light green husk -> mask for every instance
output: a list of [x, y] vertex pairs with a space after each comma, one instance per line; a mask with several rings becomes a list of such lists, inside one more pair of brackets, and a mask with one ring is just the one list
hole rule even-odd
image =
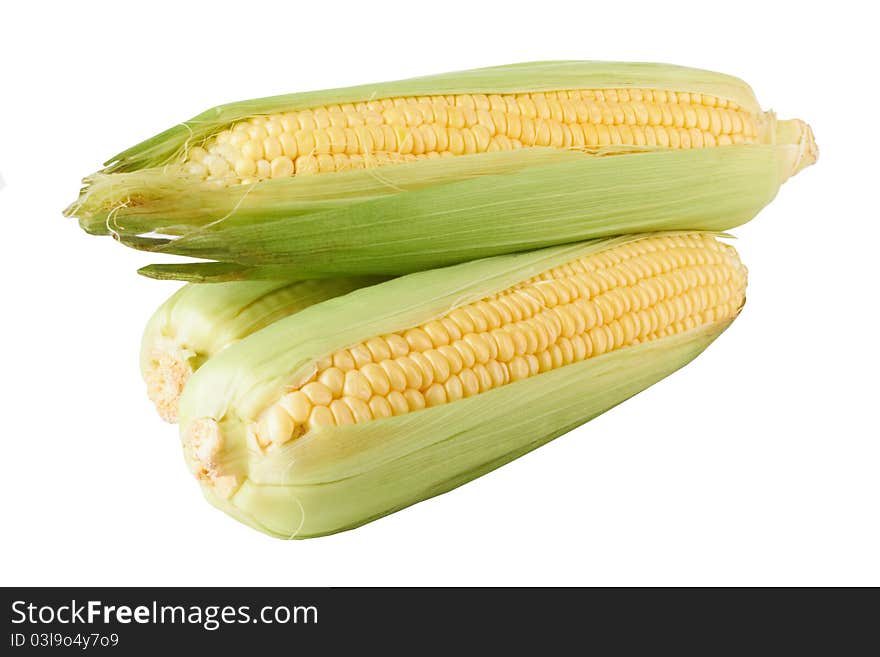
[[727, 98], [756, 113], [761, 111], [748, 84], [730, 76], [670, 65], [590, 62], [548, 62], [512, 65], [381, 84], [268, 98], [217, 107], [113, 157], [105, 169], [87, 178], [79, 200], [67, 209], [89, 233], [111, 234], [125, 245], [159, 253], [169, 253], [222, 262], [149, 267], [142, 274], [187, 280], [263, 279], [279, 275], [301, 278], [354, 274], [399, 274], [500, 254], [636, 231], [683, 229], [726, 230], [749, 220], [774, 197], [783, 181], [815, 159], [813, 136], [801, 122], [781, 122], [779, 131], [768, 114], [767, 143], [676, 151], [647, 147], [619, 147], [591, 151], [536, 148], [444, 158], [353, 171], [269, 180], [217, 190], [177, 175], [166, 166], [182, 158], [187, 148], [234, 121], [247, 116], [384, 97], [431, 94], [523, 92], [573, 88], [632, 87], [685, 90]]
[[285, 281], [250, 281], [184, 286], [159, 307], [150, 319], [143, 334], [140, 357], [141, 373], [148, 386], [148, 393], [163, 419], [174, 422], [177, 415], [177, 400], [188, 377], [206, 361], [235, 342], [279, 320], [314, 304], [384, 280], [378, 277], [351, 277], [316, 281], [289, 282]]
[[262, 452], [247, 440], [245, 426], [287, 389], [311, 375], [320, 357], [370, 337], [414, 326], [580, 256], [641, 237], [627, 236], [475, 261], [447, 268], [417, 273], [353, 292], [311, 307], [237, 343], [207, 363], [190, 380], [181, 402], [181, 432], [186, 457], [194, 473], [201, 473], [203, 492], [210, 502], [241, 521], [273, 536], [292, 538], [317, 536], [349, 529], [462, 484], [529, 451], [618, 404], [689, 362], [730, 324], [722, 322], [599, 356], [445, 405], [352, 426], [315, 429], [285, 445]]

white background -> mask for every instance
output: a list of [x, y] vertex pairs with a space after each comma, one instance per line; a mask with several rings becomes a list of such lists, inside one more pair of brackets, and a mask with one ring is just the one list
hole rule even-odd
[[[617, 3], [339, 2], [13, 3], [0, 21], [0, 171], [7, 184], [0, 197], [3, 238], [0, 384], [3, 388], [0, 583], [7, 585], [437, 585], [880, 584], [877, 300], [878, 240], [876, 35], [861, 3]], [[137, 364], [140, 333], [149, 314], [176, 286], [142, 279], [134, 271], [155, 258], [85, 234], [60, 212], [76, 195], [79, 180], [113, 153], [217, 103], [257, 96], [347, 85], [518, 61], [564, 58], [671, 62], [723, 71], [747, 79], [765, 108], [812, 123], [821, 151], [820, 162], [786, 184], [775, 202], [750, 224], [737, 230], [737, 245], [751, 272], [747, 306], [733, 327], [692, 365], [582, 428], [471, 484], [356, 530], [312, 541], [284, 542], [258, 534], [206, 505], [183, 463], [175, 429], [161, 422], [146, 399]]]

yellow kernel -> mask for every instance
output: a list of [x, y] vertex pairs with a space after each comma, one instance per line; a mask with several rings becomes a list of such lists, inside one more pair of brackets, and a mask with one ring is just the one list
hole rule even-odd
[[498, 352], [497, 357], [500, 361], [507, 362], [515, 355], [515, 348], [514, 341], [506, 329], [495, 329], [490, 332], [490, 336], [496, 344]]
[[365, 401], [369, 400], [372, 395], [372, 389], [368, 380], [359, 370], [348, 370], [345, 375], [345, 379], [343, 387], [343, 395], [348, 396], [356, 397]]
[[422, 393], [414, 389], [407, 389], [402, 393], [408, 405], [410, 411], [420, 410], [426, 407], [426, 401]]
[[324, 130], [318, 130], [313, 132], [314, 142], [314, 152], [317, 156], [321, 154], [326, 155], [331, 154], [331, 143], [329, 133]]
[[456, 351], [459, 358], [461, 359], [462, 367], [468, 368], [472, 367], [477, 361], [477, 357], [473, 348], [464, 340], [457, 340], [452, 344], [452, 348]]
[[528, 340], [526, 334], [521, 325], [515, 325], [506, 330], [512, 340], [514, 347], [514, 353], [520, 355], [528, 351]]
[[341, 127], [329, 127], [325, 133], [327, 143], [329, 147], [329, 153], [334, 154], [344, 154], [347, 148], [346, 135], [345, 130]]
[[446, 402], [446, 391], [443, 386], [437, 383], [434, 383], [426, 390], [424, 395], [427, 407], [431, 407], [443, 404]]
[[376, 362], [387, 359], [391, 357], [391, 351], [389, 345], [383, 338], [378, 337], [374, 337], [365, 341], [364, 345], [369, 352], [372, 360]]
[[374, 418], [373, 417], [369, 405], [363, 400], [352, 397], [346, 397], [342, 400], [348, 407], [356, 423], [368, 421]]
[[434, 372], [434, 381], [444, 382], [450, 375], [450, 365], [447, 359], [436, 349], [431, 349], [425, 352], [424, 351], [424, 356], [428, 361], [432, 367]]
[[203, 161], [203, 162], [211, 175], [220, 177], [226, 175], [229, 171], [230, 167], [224, 158], [216, 155], [208, 154]]
[[465, 128], [461, 132], [464, 145], [464, 154], [472, 154], [477, 152], [477, 142], [472, 129]]
[[318, 173], [318, 163], [316, 158], [311, 155], [301, 155], [295, 159], [295, 171], [297, 175]]
[[[463, 341], [469, 345], [474, 352], [477, 362], [484, 363], [495, 356], [493, 354], [497, 355], [497, 347], [495, 342], [485, 336], [473, 333], [469, 333], [463, 336]], [[495, 347], [494, 351], [491, 347]]]
[[710, 121], [709, 131], [715, 136], [721, 135], [722, 129], [722, 121], [720, 111], [711, 111], [709, 115]]
[[409, 330], [404, 333], [404, 337], [409, 346], [412, 351], [420, 352], [425, 351], [433, 347], [434, 343], [425, 331], [419, 328], [415, 328]]
[[592, 353], [595, 355], [599, 355], [606, 352], [608, 349], [608, 338], [603, 326], [597, 326], [588, 333], [593, 349]]
[[384, 369], [381, 365], [374, 363], [368, 363], [360, 369], [361, 374], [365, 377], [373, 391], [377, 395], [385, 396], [391, 389], [390, 381]]
[[467, 368], [460, 371], [458, 376], [461, 382], [464, 397], [468, 397], [480, 393], [480, 382], [473, 370]]
[[469, 304], [469, 305], [462, 307], [462, 311], [466, 314], [475, 328], [475, 332], [484, 332], [489, 330], [489, 322], [487, 317], [483, 311], [482, 307], [476, 304]]
[[425, 143], [420, 129], [416, 127], [409, 129], [409, 137], [412, 142], [411, 153], [415, 155], [423, 155], [426, 151]]
[[268, 137], [263, 140], [263, 157], [268, 160], [271, 161], [282, 154], [282, 150], [281, 145], [278, 139], [274, 137]]
[[387, 399], [392, 408], [394, 416], [400, 415], [409, 411], [409, 406], [406, 399], [403, 394], [397, 391], [392, 391], [387, 397]]
[[310, 401], [315, 405], [329, 405], [333, 398], [333, 394], [329, 388], [323, 384], [318, 382], [312, 382], [303, 386], [301, 390]]
[[[399, 363], [393, 360], [387, 359], [382, 361], [379, 364], [387, 378], [391, 390], [392, 389], [401, 391], [407, 388], [407, 376], [405, 371]], [[373, 385], [371, 380], [371, 386]]]
[[293, 175], [294, 171], [294, 166], [293, 162], [289, 157], [283, 156], [277, 156], [271, 162], [271, 177], [276, 178], [289, 177]]
[[397, 108], [389, 108], [382, 112], [383, 119], [385, 124], [391, 126], [406, 126], [406, 118], [404, 112]]
[[403, 337], [397, 334], [389, 334], [382, 337], [389, 349], [392, 357], [397, 357], [404, 356], [409, 353], [409, 345]]
[[447, 401], [452, 402], [463, 398], [464, 394], [463, 386], [461, 380], [458, 375], [452, 374], [443, 386], [447, 396]]
[[438, 140], [434, 125], [422, 125], [417, 128], [417, 131], [422, 141], [423, 147], [425, 152], [436, 152], [438, 149]]
[[572, 347], [573, 355], [573, 361], [578, 362], [587, 357], [587, 346], [582, 334], [578, 334], [570, 337], [570, 343]]
[[437, 350], [445, 359], [448, 362], [451, 374], [456, 374], [463, 368], [464, 364], [459, 352], [453, 347], [448, 345], [444, 345], [437, 348]]
[[668, 107], [670, 112], [672, 116], [672, 125], [679, 128], [685, 126], [685, 119], [684, 112], [680, 104], [670, 104]]
[[278, 140], [283, 154], [292, 159], [296, 159], [298, 153], [297, 143], [292, 133], [286, 132], [278, 136]]
[[187, 157], [190, 161], [197, 162], [202, 162], [207, 155], [207, 151], [203, 148], [199, 147], [193, 147], [187, 151]]
[[325, 108], [318, 108], [314, 110], [314, 118], [315, 124], [318, 129], [327, 129], [330, 125], [330, 119], [328, 110]]
[[430, 385], [434, 380], [434, 368], [430, 361], [425, 356], [423, 352], [412, 352], [409, 357], [418, 367], [422, 378], [422, 383], [419, 389], [424, 389]]
[[287, 413], [285, 409], [278, 405], [273, 405], [263, 412], [258, 422], [257, 429], [258, 440], [262, 446], [268, 442], [275, 444], [282, 444], [288, 441], [292, 438], [294, 429], [294, 422], [291, 416]]
[[398, 145], [396, 151], [402, 154], [409, 154], [413, 152], [414, 146], [414, 140], [412, 130], [401, 127], [395, 127], [394, 130], [395, 138]]
[[191, 161], [193, 162], [187, 162], [184, 168], [185, 172], [189, 175], [194, 176], [199, 178], [203, 178], [208, 175], [208, 171], [206, 166], [200, 162]]
[[529, 367], [527, 361], [521, 356], [517, 356], [512, 359], [508, 365], [511, 381], [517, 381], [529, 377]]
[[456, 128], [451, 127], [446, 130], [448, 136], [449, 142], [448, 150], [455, 155], [460, 155], [464, 153], [465, 145], [461, 131]]
[[479, 392], [485, 392], [493, 387], [493, 381], [488, 369], [484, 364], [478, 363], [472, 370], [479, 382]]
[[384, 149], [388, 151], [397, 152], [398, 148], [398, 143], [397, 134], [394, 128], [388, 125], [382, 125], [380, 128], [382, 135], [382, 140], [384, 143]]
[[407, 387], [417, 389], [421, 389], [423, 385], [422, 369], [411, 357], [405, 356], [399, 358], [395, 361], [401, 368], [406, 378]]
[[442, 317], [439, 321], [448, 335], [450, 344], [457, 340], [460, 340], [463, 334], [460, 328], [448, 317]]
[[255, 140], [249, 140], [248, 142], [244, 143], [241, 149], [242, 156], [246, 159], [254, 161], [263, 158], [263, 146], [262, 142]]
[[488, 129], [482, 125], [478, 125], [471, 128], [471, 133], [475, 142], [475, 152], [485, 152], [488, 148], [492, 135]]
[[432, 321], [423, 325], [423, 329], [430, 339], [433, 346], [448, 345], [450, 341], [448, 333], [442, 324], [438, 321]]
[[594, 147], [599, 145], [599, 135], [597, 129], [593, 124], [585, 124], [583, 127], [584, 139], [585, 145], [589, 147]]
[[308, 422], [311, 427], [330, 426], [335, 426], [336, 422], [331, 410], [325, 406], [316, 406], [311, 411]]
[[344, 128], [343, 132], [344, 146], [344, 153], [351, 155], [355, 155], [360, 153], [360, 147], [358, 135], [353, 128]]
[[731, 117], [733, 113], [729, 111], [720, 111], [720, 116], [722, 128], [722, 132], [726, 134], [730, 134], [733, 130], [733, 125]]
[[369, 408], [374, 418], [378, 419], [390, 417], [393, 415], [393, 409], [388, 401], [385, 397], [375, 396], [369, 400]]
[[344, 372], [355, 368], [356, 366], [355, 362], [348, 350], [341, 350], [333, 354], [332, 359], [333, 365]]
[[300, 425], [305, 424], [309, 417], [312, 409], [312, 404], [307, 396], [301, 390], [286, 394], [278, 401], [281, 406], [290, 416], [295, 423]]
[[234, 165], [234, 172], [241, 178], [252, 177], [256, 172], [256, 164], [252, 159], [244, 158], [239, 158]]
[[537, 357], [533, 354], [529, 354], [524, 357], [526, 361], [528, 368], [530, 377], [536, 374], [540, 371], [540, 365]]
[[318, 378], [319, 382], [328, 388], [334, 397], [341, 396], [343, 389], [345, 376], [343, 370], [333, 365], [321, 372]]
[[488, 371], [492, 379], [493, 387], [498, 387], [509, 382], [509, 372], [507, 366], [495, 360], [489, 360], [486, 365]]
[[501, 314], [495, 306], [485, 301], [479, 301], [471, 305], [474, 312], [478, 312], [485, 322], [487, 328], [499, 328], [505, 323]]
[[256, 174], [258, 178], [266, 178], [270, 177], [271, 173], [271, 166], [269, 162], [265, 159], [261, 159], [256, 162], [257, 171]]
[[299, 130], [294, 133], [294, 138], [297, 145], [297, 152], [301, 155], [313, 155], [316, 151], [315, 131], [311, 130]]
[[268, 133], [261, 123], [263, 123], [264, 119], [263, 117], [253, 117], [251, 120], [251, 124], [248, 128], [247, 131], [252, 140], [262, 140], [268, 137]]
[[562, 364], [568, 365], [574, 361], [574, 351], [570, 339], [564, 337], [560, 337], [557, 343], [560, 349], [562, 356]]
[[357, 367], [361, 367], [366, 364], [372, 362], [372, 355], [368, 348], [363, 344], [358, 344], [349, 348], [349, 351], [352, 356]]
[[337, 399], [332, 402], [329, 407], [337, 426], [342, 426], [354, 424], [355, 420], [349, 406], [340, 399]]
[[553, 361], [550, 349], [538, 353], [539, 371], [542, 372], [550, 371], [553, 367]]

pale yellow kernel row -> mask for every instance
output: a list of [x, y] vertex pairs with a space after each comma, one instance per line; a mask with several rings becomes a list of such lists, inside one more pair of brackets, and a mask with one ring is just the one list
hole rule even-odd
[[554, 109], [559, 112], [560, 103], [575, 101], [594, 101], [611, 104], [624, 103], [640, 103], [693, 105], [721, 109], [740, 110], [739, 106], [732, 101], [704, 94], [646, 89], [574, 89], [559, 91], [546, 91], [522, 94], [462, 94], [451, 96], [410, 96], [379, 99], [355, 103], [332, 104], [278, 115], [255, 116], [253, 120], [256, 125], [271, 122], [271, 117], [280, 116], [297, 123], [284, 126], [288, 129], [294, 128], [311, 129], [346, 125], [351, 117], [368, 116], [367, 122], [374, 121], [387, 110], [398, 109], [405, 112], [414, 106], [436, 108], [515, 113], [533, 117], [552, 118]]
[[538, 146], [587, 149], [616, 145], [645, 146], [684, 149], [721, 146], [755, 141], [758, 133], [754, 116], [727, 102], [695, 94], [647, 90], [578, 90], [524, 94], [490, 95], [468, 94], [444, 97], [395, 98], [250, 117], [233, 124], [187, 152], [182, 168], [186, 175], [228, 185], [268, 179], [386, 165], [445, 154], [460, 155]]
[[753, 116], [741, 110], [693, 105], [663, 104], [638, 102], [612, 103], [588, 100], [537, 102], [525, 101], [512, 101], [502, 108], [476, 109], [412, 102], [403, 106], [377, 110], [366, 108], [360, 111], [336, 112], [323, 109], [295, 113], [267, 115], [265, 122], [255, 124], [251, 118], [218, 135], [220, 142], [233, 141], [237, 133], [256, 139], [303, 131], [325, 131], [385, 125], [400, 127], [431, 124], [446, 127], [464, 128], [479, 125], [494, 126], [498, 132], [505, 132], [504, 126], [511, 121], [552, 121], [567, 125], [588, 123], [612, 125], [660, 125], [711, 130], [714, 134], [740, 132], [750, 133], [754, 129]]

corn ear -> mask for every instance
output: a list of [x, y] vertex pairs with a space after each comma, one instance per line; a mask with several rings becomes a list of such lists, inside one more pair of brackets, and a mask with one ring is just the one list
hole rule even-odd
[[[181, 432], [186, 460], [210, 502], [242, 522], [276, 537], [303, 538], [347, 530], [462, 484], [521, 455], [583, 423], [679, 369], [706, 348], [734, 320], [744, 300], [745, 272], [732, 249], [703, 234], [668, 233], [609, 238], [520, 254], [500, 256], [406, 276], [312, 306], [229, 347], [194, 374], [181, 400]], [[418, 383], [409, 381], [416, 365]]]
[[281, 319], [319, 302], [383, 280], [382, 278], [342, 278], [319, 281], [249, 281], [200, 285], [190, 284], [181, 288], [157, 309], [146, 326], [141, 343], [140, 364], [148, 395], [162, 418], [169, 422], [176, 422], [179, 398], [188, 379], [206, 361], [235, 342]]
[[[160, 266], [143, 272], [157, 277], [205, 280], [270, 277], [265, 268], [283, 269], [286, 276], [307, 277], [371, 273], [394, 275], [488, 256], [634, 231], [682, 229], [725, 230], [749, 220], [774, 197], [783, 181], [816, 160], [816, 148], [810, 129], [800, 121], [777, 121], [771, 112], [762, 112], [748, 85], [730, 76], [669, 65], [589, 62], [544, 62], [475, 70], [404, 81], [246, 101], [214, 108], [110, 159], [106, 168], [87, 178], [79, 200], [67, 209], [89, 233], [114, 235], [123, 245], [221, 262], [220, 268]], [[491, 140], [481, 142], [450, 158], [396, 152], [412, 148], [408, 125], [385, 125], [396, 144], [394, 166], [374, 167], [391, 157], [386, 151], [371, 153], [370, 139], [350, 136], [356, 128], [320, 128], [349, 141], [314, 145], [309, 131], [309, 147], [340, 163], [357, 157], [360, 169], [293, 176], [290, 162], [261, 177], [202, 182], [180, 172], [191, 153], [243, 121], [260, 119], [280, 126], [273, 113], [307, 113], [317, 106], [333, 109], [336, 117], [378, 101], [389, 102], [384, 121], [404, 121], [389, 98], [420, 106], [421, 101], [484, 103], [521, 100], [580, 89], [606, 91], [616, 97], [646, 89], [669, 98], [699, 99], [726, 108], [705, 124], [707, 147], [685, 147], [686, 130], [695, 131], [692, 146], [702, 142], [697, 113], [682, 111], [649, 119], [644, 104], [626, 105], [590, 100], [588, 104], [608, 133], [598, 141], [550, 133], [567, 119], [546, 119], [545, 136], [511, 142], [505, 134], [493, 153]], [[655, 131], [684, 131], [672, 141], [657, 140], [627, 126], [636, 120], [664, 122]], [[465, 130], [482, 115], [466, 107], [460, 119]], [[271, 134], [261, 149], [267, 159], [281, 148]], [[733, 142], [727, 131], [749, 128]], [[485, 124], [473, 123], [472, 129], [484, 137]], [[260, 124], [249, 125], [254, 134], [266, 132]], [[297, 147], [290, 131], [286, 144]], [[248, 172], [255, 164], [241, 160]], [[277, 164], [291, 159], [280, 154]]]

